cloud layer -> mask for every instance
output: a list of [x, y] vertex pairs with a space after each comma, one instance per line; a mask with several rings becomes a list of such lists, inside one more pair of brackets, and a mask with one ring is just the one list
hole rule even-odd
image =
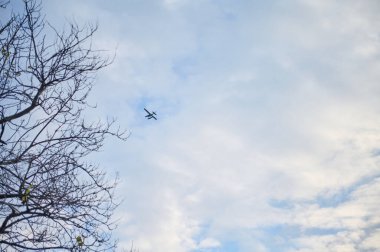
[[[155, 1], [115, 1], [108, 3], [101, 1], [51, 1], [44, 3], [48, 18], [58, 23], [65, 19], [98, 20], [100, 27], [94, 41], [95, 46], [115, 50], [117, 56], [113, 65], [99, 75], [91, 99], [98, 104], [98, 116], [114, 116], [133, 133], [126, 143], [111, 143], [96, 158], [103, 165], [120, 172], [122, 182], [118, 194], [125, 199], [117, 214], [121, 221], [117, 233], [121, 247], [129, 248], [132, 240], [140, 251], [366, 251], [375, 251], [380, 248], [380, 170], [379, 165], [380, 145], [380, 84], [380, 4], [376, 1], [286, 1], [214, 1], [159, 0]], [[159, 121], [145, 121], [143, 107], [158, 111]]]

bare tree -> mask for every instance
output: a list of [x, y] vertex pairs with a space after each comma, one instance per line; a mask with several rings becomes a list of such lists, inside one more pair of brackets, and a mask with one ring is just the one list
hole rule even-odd
[[0, 0], [0, 8], [7, 8], [5, 7], [9, 4], [10, 0]]
[[[114, 121], [100, 122], [87, 122], [83, 112], [89, 106], [86, 102], [86, 98], [93, 84], [94, 74], [109, 64], [109, 60], [99, 57], [99, 51], [91, 49], [91, 38], [98, 27], [88, 26], [81, 28], [71, 23], [68, 31], [59, 32], [50, 26], [42, 17], [40, 4], [34, 0], [23, 0], [24, 10], [20, 13], [13, 13], [7, 22], [0, 21], [0, 251], [56, 250], [81, 251], [98, 251], [111, 250], [116, 247], [111, 237], [111, 231], [114, 227], [110, 219], [117, 204], [114, 200], [115, 181], [110, 181], [101, 169], [85, 161], [88, 155], [99, 150], [108, 134], [120, 139], [126, 139], [126, 135], [114, 127]], [[7, 1], [2, 4], [7, 8]]]

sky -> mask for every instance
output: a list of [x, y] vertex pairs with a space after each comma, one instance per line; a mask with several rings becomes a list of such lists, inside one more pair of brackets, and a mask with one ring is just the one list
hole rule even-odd
[[[117, 56], [112, 65], [98, 73], [89, 101], [98, 104], [90, 113], [101, 118], [116, 117], [121, 127], [132, 133], [126, 142], [108, 139], [102, 151], [93, 156], [94, 161], [112, 174], [119, 173], [120, 182], [116, 194], [123, 202], [114, 214], [119, 228], [113, 233], [119, 240], [119, 251], [127, 251], [132, 245], [141, 252], [241, 252], [380, 251], [380, 14], [380, 2], [376, 0], [265, 0], [116, 0], [110, 1], [91, 0], [42, 1], [47, 20], [58, 27], [65, 22], [74, 21], [80, 24], [97, 21], [99, 28], [93, 39], [94, 46]], [[157, 112], [158, 120], [145, 120], [144, 107]]]

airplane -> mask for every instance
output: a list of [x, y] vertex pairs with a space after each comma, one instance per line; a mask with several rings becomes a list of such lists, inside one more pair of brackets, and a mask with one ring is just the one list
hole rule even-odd
[[149, 114], [145, 116], [148, 120], [154, 118], [156, 120], [158, 119], [155, 117], [156, 113], [154, 111], [150, 112], [145, 108], [143, 109]]

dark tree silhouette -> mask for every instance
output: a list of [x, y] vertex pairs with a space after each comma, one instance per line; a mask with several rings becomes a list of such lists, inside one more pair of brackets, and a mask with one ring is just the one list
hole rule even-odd
[[[99, 56], [99, 51], [91, 49], [91, 38], [98, 27], [88, 26], [81, 28], [72, 23], [67, 31], [59, 32], [48, 24], [42, 16], [40, 3], [33, 0], [23, 0], [24, 10], [20, 13], [13, 13], [7, 21], [0, 20], [0, 251], [58, 250], [79, 251], [98, 251], [111, 250], [116, 247], [110, 235], [114, 226], [110, 219], [117, 204], [114, 200], [115, 181], [110, 181], [101, 169], [85, 161], [88, 155], [99, 150], [108, 134], [124, 140], [127, 136], [114, 127], [114, 121], [98, 122], [88, 122], [83, 114], [84, 109], [88, 108], [86, 97], [91, 89], [95, 73], [111, 62]], [[10, 4], [6, 1], [2, 1], [1, 8], [7, 8]]]

